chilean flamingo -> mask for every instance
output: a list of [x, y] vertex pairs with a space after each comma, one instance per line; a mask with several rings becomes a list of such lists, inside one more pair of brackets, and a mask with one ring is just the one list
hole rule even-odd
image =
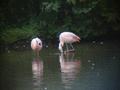
[[[63, 50], [64, 42], [66, 45], [66, 50], [67, 48], [66, 52], [74, 51], [74, 46], [73, 48], [72, 43], [76, 42], [80, 42], [80, 37], [71, 32], [62, 32], [59, 36], [59, 42], [60, 40], [59, 45], [59, 49], [62, 54]], [[68, 47], [68, 43], [69, 44], [71, 48]]]
[[42, 48], [42, 42], [39, 38], [36, 38], [32, 39], [31, 43], [31, 47], [34, 52], [35, 52], [37, 56], [39, 56], [39, 52]]

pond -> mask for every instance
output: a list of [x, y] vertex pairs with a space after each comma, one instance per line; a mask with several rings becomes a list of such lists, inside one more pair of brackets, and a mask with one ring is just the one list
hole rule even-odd
[[59, 53], [58, 49], [52, 46], [51, 46], [47, 48], [43, 48], [41, 52], [40, 51], [40, 56], [36, 58], [33, 53], [32, 49], [26, 50], [20, 50], [14, 51], [16, 50], [11, 50], [4, 52], [0, 54], [0, 90], [120, 90], [120, 85], [119, 87], [120, 81], [119, 82], [120, 54], [120, 45], [119, 43], [107, 42], [97, 42], [93, 41], [95, 42], [86, 43], [74, 44], [76, 51], [72, 53], [64, 54], [64, 55]]

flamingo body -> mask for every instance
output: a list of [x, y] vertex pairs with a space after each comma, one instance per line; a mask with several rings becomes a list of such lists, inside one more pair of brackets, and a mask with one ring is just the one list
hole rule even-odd
[[71, 32], [64, 32], [60, 34], [59, 38], [60, 42], [69, 43], [71, 43], [79, 41], [80, 39], [78, 36]]
[[42, 42], [39, 38], [35, 38], [33, 39], [32, 39], [31, 43], [31, 47], [34, 52], [38, 54], [39, 54], [39, 52], [42, 48]]
[[[59, 45], [59, 49], [62, 53], [63, 51], [62, 47], [64, 46], [64, 43], [69, 44], [71, 44], [75, 42], [79, 42], [80, 41], [80, 37], [71, 32], [62, 32], [59, 37], [59, 41], [60, 41]], [[72, 45], [72, 47], [73, 47], [73, 46]]]

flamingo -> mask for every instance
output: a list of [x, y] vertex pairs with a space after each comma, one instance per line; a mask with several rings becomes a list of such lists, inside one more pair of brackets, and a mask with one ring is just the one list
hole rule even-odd
[[31, 43], [31, 47], [34, 52], [35, 52], [37, 56], [39, 56], [39, 52], [42, 48], [42, 42], [38, 37], [33, 39], [32, 39]]
[[[72, 43], [76, 42], [80, 42], [80, 37], [71, 32], [62, 32], [59, 36], [59, 47], [58, 47], [61, 53], [63, 52], [63, 47], [65, 42], [66, 46], [66, 50], [67, 48], [66, 52], [74, 51], [75, 50], [72, 44]], [[69, 44], [71, 48], [68, 47], [68, 43]]]

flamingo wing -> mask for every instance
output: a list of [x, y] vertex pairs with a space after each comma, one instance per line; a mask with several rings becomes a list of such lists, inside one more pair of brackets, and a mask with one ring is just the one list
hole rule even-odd
[[62, 41], [63, 41], [67, 43], [72, 43], [80, 40], [80, 38], [76, 35], [73, 33], [69, 32], [66, 32], [62, 33], [60, 37]]

